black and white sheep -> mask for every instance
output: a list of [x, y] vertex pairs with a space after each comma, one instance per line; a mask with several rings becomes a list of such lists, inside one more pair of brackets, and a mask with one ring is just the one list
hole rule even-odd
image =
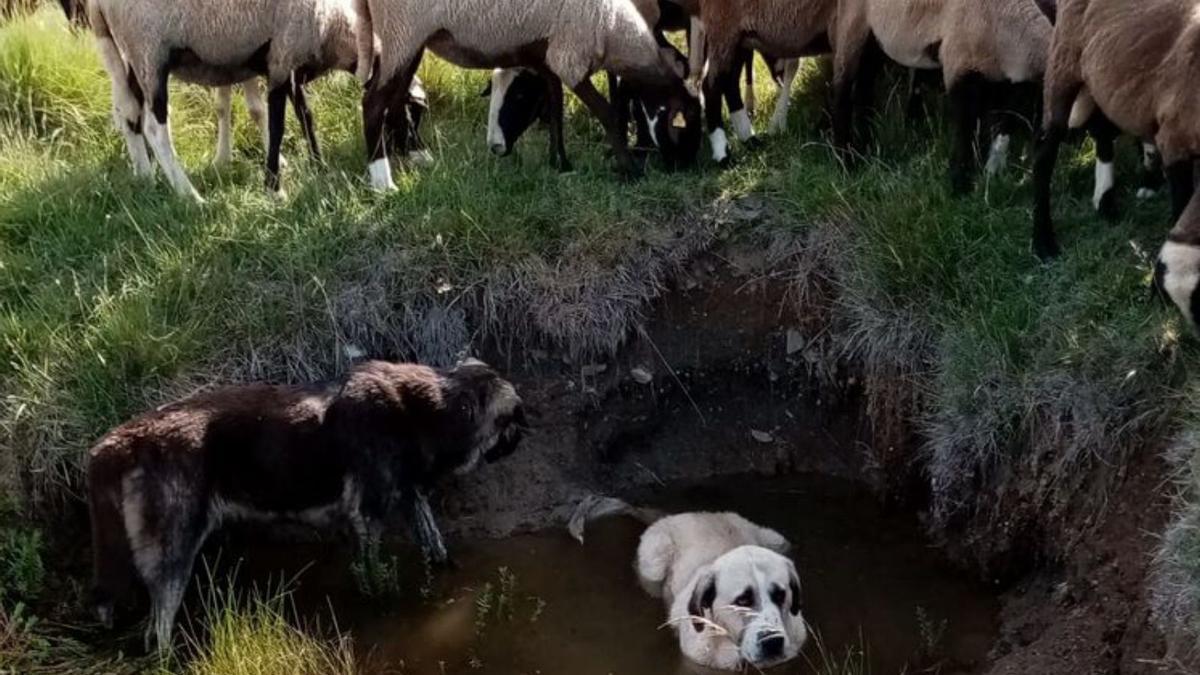
[[662, 51], [652, 31], [631, 0], [528, 0], [518, 3], [489, 0], [359, 0], [360, 12], [365, 4], [363, 28], [369, 35], [358, 40], [364, 58], [371, 48], [379, 51], [371, 69], [360, 63], [360, 78], [370, 72], [363, 104], [364, 130], [369, 157], [369, 171], [372, 187], [382, 190], [394, 188], [387, 156], [404, 142], [404, 124], [388, 125], [389, 112], [413, 76], [427, 47], [449, 61], [468, 68], [529, 67], [570, 87], [604, 126], [618, 161], [626, 171], [634, 171], [625, 135], [619, 131], [611, 106], [592, 85], [588, 76], [600, 69], [609, 70], [627, 79], [656, 112], [674, 122], [660, 145], [680, 143], [688, 126], [699, 124], [699, 103], [684, 88], [683, 75], [673, 57]]
[[302, 84], [331, 69], [354, 70], [357, 60], [356, 17], [350, 0], [240, 0], [236, 3], [215, 3], [204, 0], [93, 0], [86, 8], [104, 66], [112, 81], [115, 122], [124, 137], [136, 174], [149, 176], [154, 170], [146, 147], [147, 142], [172, 187], [180, 194], [202, 202], [176, 157], [168, 123], [168, 79], [173, 72], [186, 81], [215, 86], [227, 86], [265, 75], [267, 82], [268, 151], [266, 164], [268, 188], [279, 190], [279, 146], [282, 139], [284, 111], [289, 96], [294, 99], [310, 144], [315, 142]]

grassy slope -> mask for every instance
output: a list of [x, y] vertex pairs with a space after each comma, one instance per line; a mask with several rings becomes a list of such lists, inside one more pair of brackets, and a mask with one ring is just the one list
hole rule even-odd
[[[1068, 151], [1055, 193], [1066, 257], [1043, 267], [1028, 254], [1029, 192], [1024, 165], [962, 201], [944, 194], [945, 133], [905, 129], [888, 114], [879, 132], [883, 157], [846, 176], [814, 129], [823, 95], [810, 69], [791, 119], [793, 131], [729, 171], [650, 176], [635, 185], [622, 184], [610, 173], [598, 127], [571, 102], [567, 141], [578, 172], [559, 177], [545, 163], [545, 134], [531, 134], [514, 159], [496, 160], [483, 148], [484, 76], [430, 61], [423, 69], [433, 111], [425, 135], [439, 161], [435, 168], [397, 175], [400, 192], [382, 199], [365, 190], [355, 82], [341, 75], [315, 86], [312, 100], [329, 165], [310, 166], [292, 128], [285, 181], [290, 197], [280, 204], [262, 194], [256, 133], [238, 103], [236, 164], [219, 172], [208, 167], [215, 131], [208, 91], [182, 86], [172, 87], [175, 145], [209, 204], [201, 209], [173, 200], [164, 184], [134, 181], [108, 115], [108, 86], [87, 38], [71, 36], [51, 11], [0, 27], [0, 386], [0, 489], [18, 504], [27, 491], [74, 485], [80, 452], [105, 428], [163, 395], [207, 380], [254, 376], [301, 379], [325, 375], [339, 366], [339, 345], [350, 340], [391, 354], [422, 353], [418, 341], [446, 338], [427, 332], [428, 303], [463, 296], [499, 278], [526, 284], [531, 269], [545, 276], [582, 269], [606, 270], [640, 250], [660, 244], [661, 222], [716, 199], [758, 193], [783, 216], [770, 225], [806, 234], [825, 228], [839, 247], [831, 259], [847, 347], [882, 373], [890, 371], [921, 383], [937, 514], [945, 523], [980, 514], [972, 497], [979, 481], [1002, 482], [1016, 467], [1047, 466], [1068, 476], [1113, 461], [1191, 398], [1182, 381], [1191, 350], [1178, 348], [1180, 325], [1175, 314], [1145, 301], [1146, 257], [1160, 242], [1168, 217], [1164, 198], [1136, 206], [1126, 179], [1121, 194], [1126, 216], [1116, 224], [1100, 223], [1091, 211], [1088, 150]], [[1200, 581], [1200, 536], [1186, 526], [1174, 547], [1174, 572]], [[1126, 147], [1119, 172], [1129, 178], [1135, 165]]]

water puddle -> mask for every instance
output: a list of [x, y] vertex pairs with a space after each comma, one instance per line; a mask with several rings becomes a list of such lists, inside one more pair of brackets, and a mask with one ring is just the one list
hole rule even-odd
[[[426, 674], [485, 673], [595, 675], [658, 675], [695, 671], [682, 662], [671, 630], [659, 628], [665, 618], [665, 607], [639, 590], [632, 564], [642, 525], [628, 518], [614, 518], [589, 525], [586, 545], [581, 546], [560, 529], [499, 540], [451, 541], [459, 568], [427, 575], [411, 547], [389, 549], [400, 565], [401, 596], [383, 604], [367, 600], [355, 589], [347, 551], [328, 545], [254, 545], [242, 564], [242, 577], [257, 580], [294, 574], [311, 561], [296, 581], [296, 603], [303, 615], [335, 612], [340, 629], [351, 632], [370, 672]], [[886, 675], [903, 672], [964, 673], [981, 664], [994, 637], [997, 603], [987, 589], [950, 571], [924, 541], [913, 518], [887, 514], [864, 490], [850, 483], [815, 475], [778, 479], [726, 478], [701, 485], [657, 491], [636, 501], [670, 510], [731, 510], [783, 532], [794, 543], [805, 596], [805, 616], [822, 637], [826, 652], [842, 661], [848, 649], [867, 648], [869, 670], [848, 670]], [[822, 658], [811, 640], [804, 657], [772, 673], [814, 673]]]

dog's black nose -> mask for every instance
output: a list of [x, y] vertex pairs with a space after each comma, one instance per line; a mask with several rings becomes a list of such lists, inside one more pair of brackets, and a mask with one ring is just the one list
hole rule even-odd
[[759, 639], [759, 647], [763, 658], [766, 660], [777, 658], [782, 655], [785, 644], [785, 640], [784, 636], [778, 633], [762, 634]]

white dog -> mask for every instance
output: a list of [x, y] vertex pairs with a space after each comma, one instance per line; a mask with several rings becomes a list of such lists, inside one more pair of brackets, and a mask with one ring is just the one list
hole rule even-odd
[[801, 611], [801, 587], [794, 563], [784, 555], [791, 546], [780, 533], [757, 525], [734, 513], [686, 513], [655, 519], [653, 512], [628, 506], [616, 499], [592, 499], [581, 504], [570, 524], [571, 533], [582, 541], [583, 522], [594, 516], [625, 513], [653, 523], [641, 536], [635, 567], [643, 588], [652, 595], [664, 599], [668, 609], [668, 621], [677, 632], [681, 651], [691, 661], [710, 668], [736, 670], [748, 665], [759, 669], [773, 666], [797, 657], [809, 635]]
[[664, 598], [684, 656], [698, 664], [729, 671], [750, 665], [763, 669], [797, 657], [808, 636], [801, 610], [801, 588], [795, 565], [784, 555], [791, 547], [785, 538], [776, 531], [759, 526], [734, 513], [687, 513], [662, 518], [643, 533], [638, 549], [636, 568], [642, 585], [651, 595]]

